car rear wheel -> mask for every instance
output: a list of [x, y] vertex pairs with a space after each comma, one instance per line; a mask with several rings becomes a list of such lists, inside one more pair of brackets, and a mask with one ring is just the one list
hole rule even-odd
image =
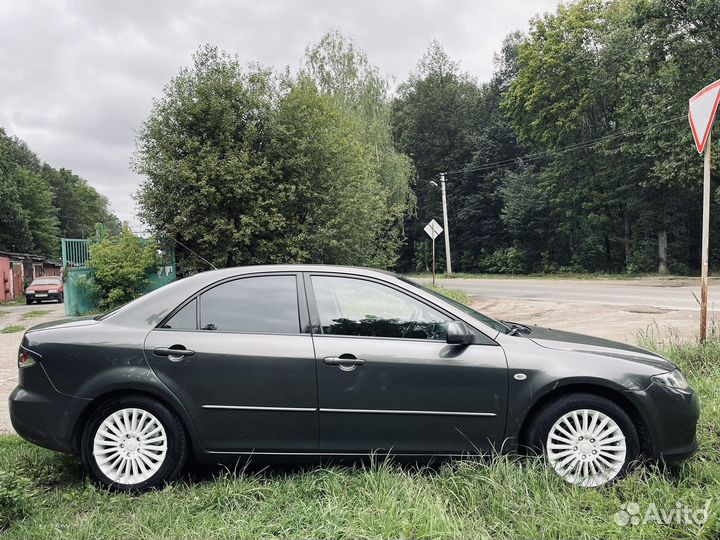
[[82, 441], [82, 455], [84, 464], [93, 477], [102, 484], [120, 491], [141, 491], [159, 487], [175, 479], [181, 471], [187, 459], [188, 447], [187, 438], [183, 427], [176, 415], [161, 403], [143, 396], [128, 396], [113, 399], [99, 407], [91, 416], [84, 431]]
[[640, 444], [636, 427], [627, 413], [613, 401], [591, 394], [571, 394], [563, 397], [545, 406], [538, 414], [530, 430], [529, 438], [535, 448], [541, 448], [550, 467], [567, 482], [584, 487], [596, 487], [612, 481], [625, 475], [639, 455]]

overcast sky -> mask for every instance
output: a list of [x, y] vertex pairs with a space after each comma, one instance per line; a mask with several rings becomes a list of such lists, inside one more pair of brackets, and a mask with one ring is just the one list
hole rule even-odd
[[0, 5], [0, 126], [27, 142], [40, 158], [56, 168], [70, 168], [109, 198], [116, 215], [137, 227], [132, 195], [141, 179], [129, 170], [136, 130], [149, 113], [153, 97], [160, 97], [164, 85], [189, 61], [194, 50], [203, 43], [212, 43], [244, 59], [278, 67], [297, 66], [307, 45], [333, 27], [352, 37], [383, 72], [401, 82], [416, 65], [431, 40], [438, 39], [462, 68], [484, 81], [492, 75], [494, 55], [507, 32], [525, 28], [533, 15], [554, 9], [558, 0], [265, 0], [246, 1], [192, 0], [145, 1], [49, 0], [1, 0]]

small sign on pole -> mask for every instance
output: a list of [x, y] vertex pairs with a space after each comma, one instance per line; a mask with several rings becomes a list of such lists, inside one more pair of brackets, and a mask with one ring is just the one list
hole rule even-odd
[[435, 219], [432, 219], [424, 228], [425, 232], [429, 235], [432, 240], [432, 281], [433, 287], [435, 284], [435, 239], [443, 232], [443, 228], [437, 223]]
[[707, 306], [709, 265], [708, 261], [711, 183], [711, 135], [712, 125], [720, 100], [720, 79], [702, 89], [689, 100], [689, 112], [688, 116], [691, 129], [698, 153], [704, 153], [704, 173], [701, 264], [701, 289], [700, 338], [701, 343], [706, 340], [707, 332]]

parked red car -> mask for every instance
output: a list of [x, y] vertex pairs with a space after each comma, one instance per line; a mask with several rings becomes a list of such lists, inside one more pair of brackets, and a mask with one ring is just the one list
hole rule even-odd
[[25, 291], [26, 303], [30, 304], [47, 300], [54, 300], [59, 303], [63, 303], [64, 295], [63, 282], [60, 276], [46, 276], [34, 279]]

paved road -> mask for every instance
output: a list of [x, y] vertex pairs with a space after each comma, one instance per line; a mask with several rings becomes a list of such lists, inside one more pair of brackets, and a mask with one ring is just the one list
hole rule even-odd
[[[508, 298], [523, 300], [535, 300], [623, 306], [647, 306], [656, 308], [687, 311], [698, 310], [699, 286], [675, 285], [672, 281], [668, 281], [666, 286], [658, 285], [656, 281], [644, 285], [642, 280], [617, 281], [613, 280], [556, 280], [534, 279], [457, 279], [437, 279], [438, 286], [463, 290], [472, 297], [479, 297], [499, 299]], [[720, 285], [714, 285], [709, 288], [709, 308], [720, 310]], [[426, 283], [430, 280], [421, 280]]]

